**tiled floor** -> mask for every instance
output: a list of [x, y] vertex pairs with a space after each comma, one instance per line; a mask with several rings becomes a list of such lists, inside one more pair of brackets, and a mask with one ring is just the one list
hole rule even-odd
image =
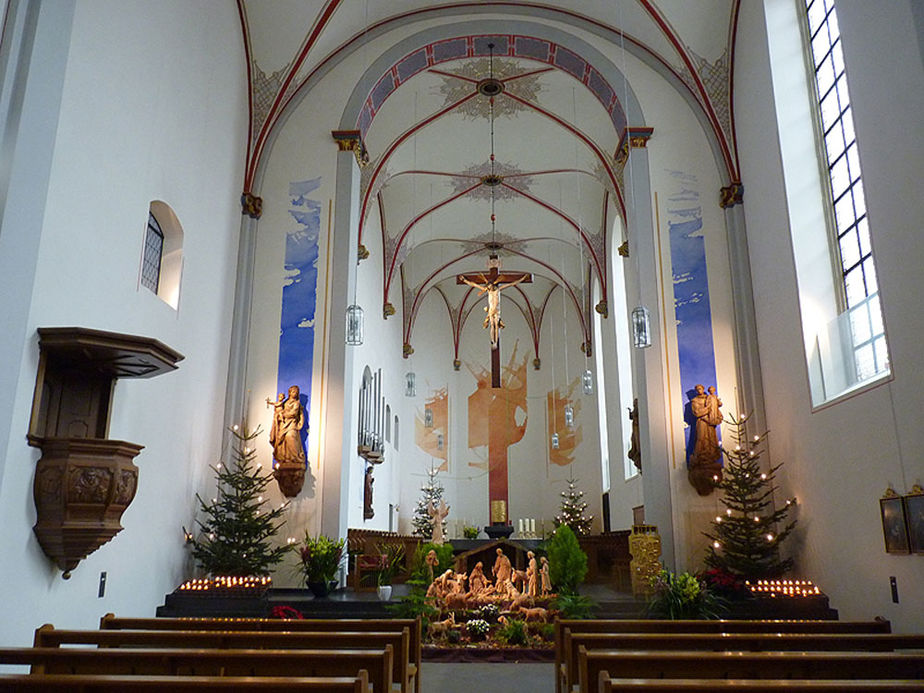
[[525, 690], [531, 693], [551, 693], [554, 689], [554, 663], [451, 663], [423, 662], [421, 674], [421, 693], [517, 693]]

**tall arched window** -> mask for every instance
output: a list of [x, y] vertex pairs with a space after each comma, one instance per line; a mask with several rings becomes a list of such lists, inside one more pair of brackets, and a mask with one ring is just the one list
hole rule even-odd
[[878, 291], [858, 150], [836, 10], [833, 0], [805, 0], [808, 42], [814, 74], [815, 91], [822, 139], [823, 163], [830, 189], [834, 221], [834, 250], [840, 275], [842, 311], [846, 318], [840, 329], [850, 333], [853, 382], [862, 382], [888, 371], [888, 355]]
[[870, 228], [860, 168], [860, 145], [855, 132], [847, 82], [847, 72], [833, 0], [769, 0], [764, 5], [767, 22], [769, 52], [789, 222], [798, 290], [808, 377], [813, 407], [823, 406], [889, 376], [889, 360], [874, 264]]
[[165, 202], [153, 201], [150, 205], [147, 225], [144, 238], [140, 278], [140, 284], [151, 291], [175, 309], [178, 307], [182, 266], [183, 229], [173, 210]]

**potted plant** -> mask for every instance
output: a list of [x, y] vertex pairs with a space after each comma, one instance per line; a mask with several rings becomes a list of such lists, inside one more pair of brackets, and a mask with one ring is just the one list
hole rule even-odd
[[313, 537], [306, 531], [303, 543], [299, 550], [300, 560], [300, 568], [308, 587], [317, 598], [326, 597], [329, 592], [336, 584], [335, 576], [339, 567], [343, 551], [344, 543], [344, 538], [334, 540], [324, 535]]
[[650, 596], [647, 608], [647, 615], [654, 618], [671, 619], [718, 619], [725, 606], [724, 600], [714, 594], [706, 584], [693, 575], [686, 572], [675, 574], [663, 568], [660, 573], [653, 581], [654, 593]]
[[376, 571], [377, 589], [377, 593], [380, 600], [385, 601], [390, 600], [392, 591], [392, 581], [403, 565], [403, 561], [405, 554], [404, 546], [400, 544], [385, 544], [378, 547], [380, 555], [380, 568]]

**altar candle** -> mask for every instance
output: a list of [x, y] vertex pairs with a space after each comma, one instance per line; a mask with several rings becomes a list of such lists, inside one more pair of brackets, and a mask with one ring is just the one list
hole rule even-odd
[[532, 518], [529, 520], [530, 524], [530, 530], [529, 528], [530, 533], [535, 534], [535, 518]]
[[523, 534], [524, 530], [524, 525], [523, 518], [519, 518], [518, 521], [518, 532], [519, 534]]

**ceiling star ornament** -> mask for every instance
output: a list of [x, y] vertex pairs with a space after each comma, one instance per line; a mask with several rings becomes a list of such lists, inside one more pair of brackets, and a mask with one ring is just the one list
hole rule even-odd
[[[510, 77], [525, 74], [528, 70], [519, 65], [518, 61], [493, 59], [493, 75], [491, 61], [488, 57], [465, 62], [460, 68], [438, 73], [443, 80], [440, 90], [445, 99], [444, 106], [448, 106], [469, 96], [474, 88], [486, 96], [497, 96], [506, 90], [516, 94], [519, 98], [534, 101], [541, 89], [537, 75], [522, 77], [509, 83], [504, 81]], [[473, 119], [487, 119], [491, 117], [490, 108], [486, 99], [471, 99], [458, 107], [456, 111], [465, 117]], [[527, 109], [524, 105], [512, 99], [497, 98], [494, 105], [494, 116], [514, 116]], [[484, 89], [490, 80], [490, 86], [500, 83], [501, 89], [492, 93]], [[458, 79], [452, 77], [447, 74], [458, 75]]]
[[457, 194], [472, 187], [474, 181], [478, 179], [482, 181], [482, 185], [475, 187], [466, 194], [467, 198], [479, 200], [489, 200], [493, 197], [500, 200], [513, 199], [518, 196], [517, 191], [529, 192], [533, 181], [533, 177], [525, 174], [516, 165], [494, 161], [493, 169], [489, 161], [471, 165], [450, 179], [453, 190]]
[[466, 254], [482, 248], [487, 249], [491, 254], [495, 254], [499, 256], [509, 256], [513, 254], [526, 254], [528, 249], [527, 243], [507, 234], [486, 232], [465, 240], [461, 244]]

